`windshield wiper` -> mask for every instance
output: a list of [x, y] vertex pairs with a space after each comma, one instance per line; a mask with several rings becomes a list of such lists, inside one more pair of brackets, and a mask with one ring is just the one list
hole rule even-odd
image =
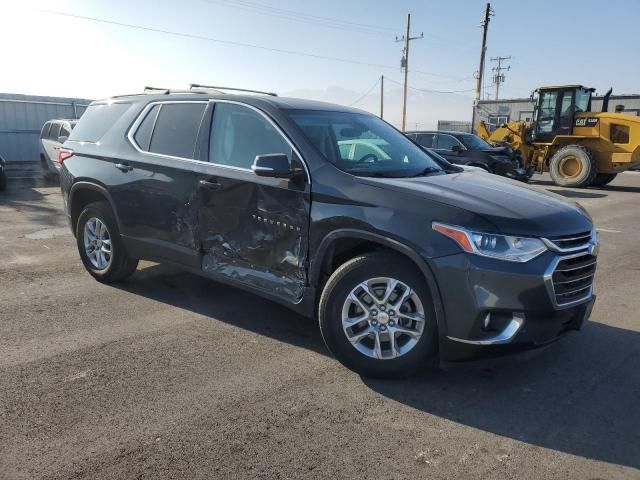
[[413, 177], [427, 176], [434, 173], [439, 173], [444, 171], [444, 170], [438, 167], [433, 167], [429, 166], [431, 167], [427, 167], [423, 170], [417, 174], [412, 176]]

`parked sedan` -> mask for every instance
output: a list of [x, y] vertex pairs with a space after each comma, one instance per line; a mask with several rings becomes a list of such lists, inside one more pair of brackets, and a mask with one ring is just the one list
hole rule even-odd
[[416, 131], [414, 132], [407, 132], [407, 136], [423, 147], [434, 150], [447, 159], [451, 163], [478, 167], [495, 174], [527, 182], [534, 172], [534, 167], [524, 169], [523, 160], [520, 155], [509, 147], [494, 147], [476, 135], [462, 132], [436, 131]]

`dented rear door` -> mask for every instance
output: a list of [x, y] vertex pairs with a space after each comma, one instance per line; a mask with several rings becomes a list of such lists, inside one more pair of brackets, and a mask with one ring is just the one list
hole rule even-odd
[[305, 265], [307, 259], [309, 208], [309, 185], [307, 181], [258, 177], [250, 168], [257, 154], [284, 153], [295, 161], [293, 146], [269, 117], [253, 108], [233, 102], [215, 103], [207, 154], [209, 162], [196, 165], [199, 238], [202, 254], [201, 270], [214, 275], [227, 277], [294, 303], [301, 299], [306, 282]]

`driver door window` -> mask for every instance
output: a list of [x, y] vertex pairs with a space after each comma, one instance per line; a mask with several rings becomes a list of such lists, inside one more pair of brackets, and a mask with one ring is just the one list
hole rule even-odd
[[284, 154], [291, 158], [291, 147], [277, 130], [260, 114], [245, 106], [231, 103], [217, 103], [214, 112], [209, 152], [209, 161], [216, 164], [245, 169], [250, 169], [257, 155], [280, 153]]
[[565, 91], [563, 94], [558, 125], [558, 134], [563, 135], [567, 135], [571, 134], [574, 113], [573, 110], [573, 92], [569, 91]]

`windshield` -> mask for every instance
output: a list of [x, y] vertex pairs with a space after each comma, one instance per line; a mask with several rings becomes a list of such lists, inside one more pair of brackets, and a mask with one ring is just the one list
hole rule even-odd
[[345, 172], [358, 176], [399, 177], [415, 176], [443, 172], [438, 163], [428, 154], [391, 126], [373, 115], [345, 112], [291, 110], [286, 112], [302, 131], [306, 137], [326, 159]]
[[483, 150], [493, 148], [486, 141], [479, 137], [474, 135], [462, 135], [457, 138], [470, 150]]

